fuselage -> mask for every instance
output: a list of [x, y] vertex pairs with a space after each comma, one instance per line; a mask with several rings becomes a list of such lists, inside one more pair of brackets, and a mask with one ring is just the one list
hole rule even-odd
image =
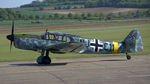
[[33, 51], [42, 50], [49, 50], [53, 53], [93, 53], [91, 54], [98, 53], [106, 54], [119, 53], [124, 53], [125, 49], [123, 45], [123, 43], [119, 42], [103, 41], [96, 39], [88, 39], [80, 37], [81, 36], [67, 34], [58, 32], [45, 32], [44, 34], [40, 35], [22, 34], [15, 35], [14, 40], [14, 46], [17, 48], [27, 50], [35, 50]]

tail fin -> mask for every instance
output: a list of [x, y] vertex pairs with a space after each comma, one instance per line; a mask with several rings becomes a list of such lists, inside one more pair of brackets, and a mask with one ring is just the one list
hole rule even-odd
[[123, 42], [124, 43], [125, 43], [126, 52], [138, 52], [143, 50], [143, 43], [142, 38], [139, 31], [137, 30], [132, 30], [129, 34], [125, 39]]

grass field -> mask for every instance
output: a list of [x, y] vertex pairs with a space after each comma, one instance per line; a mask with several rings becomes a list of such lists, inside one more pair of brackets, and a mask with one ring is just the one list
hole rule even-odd
[[[78, 20], [64, 19], [66, 20], [38, 20], [43, 23], [40, 24], [32, 23], [32, 21], [39, 21], [37, 20], [16, 20], [15, 22], [15, 26], [18, 27], [35, 27], [46, 26], [61, 25], [65, 25], [70, 24], [68, 25], [73, 24], [81, 24], [88, 23], [99, 22], [96, 20], [84, 20], [81, 22]], [[0, 25], [2, 25], [0, 27], [4, 27], [7, 28], [11, 25], [12, 21], [0, 21]]]
[[[66, 32], [68, 33], [80, 35], [84, 37], [91, 38], [95, 38], [103, 40], [117, 41], [121, 41], [124, 40], [124, 39], [132, 29], [136, 28], [136, 29], [140, 30], [141, 34], [143, 38], [144, 47], [144, 51], [142, 52], [132, 54], [130, 55], [139, 54], [150, 54], [150, 43], [149, 45], [150, 39], [150, 24], [133, 24], [133, 25], [115, 26], [102, 27], [98, 27], [78, 28], [72, 28], [64, 29], [56, 30], [58, 29], [53, 29], [53, 31], [62, 32]], [[31, 51], [17, 49], [13, 47], [11, 53], [10, 52], [10, 42], [2, 35], [7, 35], [5, 34], [0, 34], [0, 61], [13, 61], [30, 60], [36, 60], [37, 57], [40, 56], [40, 53], [35, 52]], [[109, 56], [114, 55], [112, 56], [119, 55], [126, 55], [124, 54], [91, 54], [54, 54], [50, 53], [51, 57], [54, 58], [68, 58], [85, 57], [102, 56]], [[26, 33], [41, 33], [41, 31], [33, 32], [23, 32]]]
[[[15, 23], [15, 27], [19, 28], [26, 27], [40, 27], [51, 26], [62, 25], [66, 25], [79, 24], [83, 24], [96, 23], [111, 22], [123, 22], [130, 21], [145, 20], [150, 20], [150, 17], [145, 17], [147, 18], [138, 18], [132, 19], [134, 18], [130, 19], [126, 19], [114, 20], [101, 20], [103, 21], [97, 20], [86, 20], [78, 21], [80, 20], [71, 19], [57, 20], [58, 19], [54, 20], [38, 20], [43, 23], [40, 24], [32, 23], [32, 21], [39, 21], [37, 20], [16, 20]], [[0, 28], [10, 28], [12, 23], [12, 21], [0, 21]]]

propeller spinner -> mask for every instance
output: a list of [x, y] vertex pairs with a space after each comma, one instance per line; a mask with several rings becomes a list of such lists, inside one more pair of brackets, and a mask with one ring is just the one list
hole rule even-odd
[[14, 20], [12, 23], [12, 30], [10, 35], [7, 35], [7, 39], [11, 41], [10, 46], [10, 52], [11, 50], [12, 44], [14, 40]]

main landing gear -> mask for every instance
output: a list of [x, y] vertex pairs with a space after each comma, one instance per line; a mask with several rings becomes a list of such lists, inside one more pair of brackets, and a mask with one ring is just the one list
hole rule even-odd
[[45, 50], [42, 50], [41, 54], [42, 55], [37, 58], [37, 63], [40, 64], [50, 64], [51, 62], [51, 58], [49, 56], [49, 50], [46, 50], [46, 56], [44, 56]]
[[128, 53], [126, 53], [126, 56], [127, 60], [130, 60], [131, 58], [130, 54], [129, 56]]

